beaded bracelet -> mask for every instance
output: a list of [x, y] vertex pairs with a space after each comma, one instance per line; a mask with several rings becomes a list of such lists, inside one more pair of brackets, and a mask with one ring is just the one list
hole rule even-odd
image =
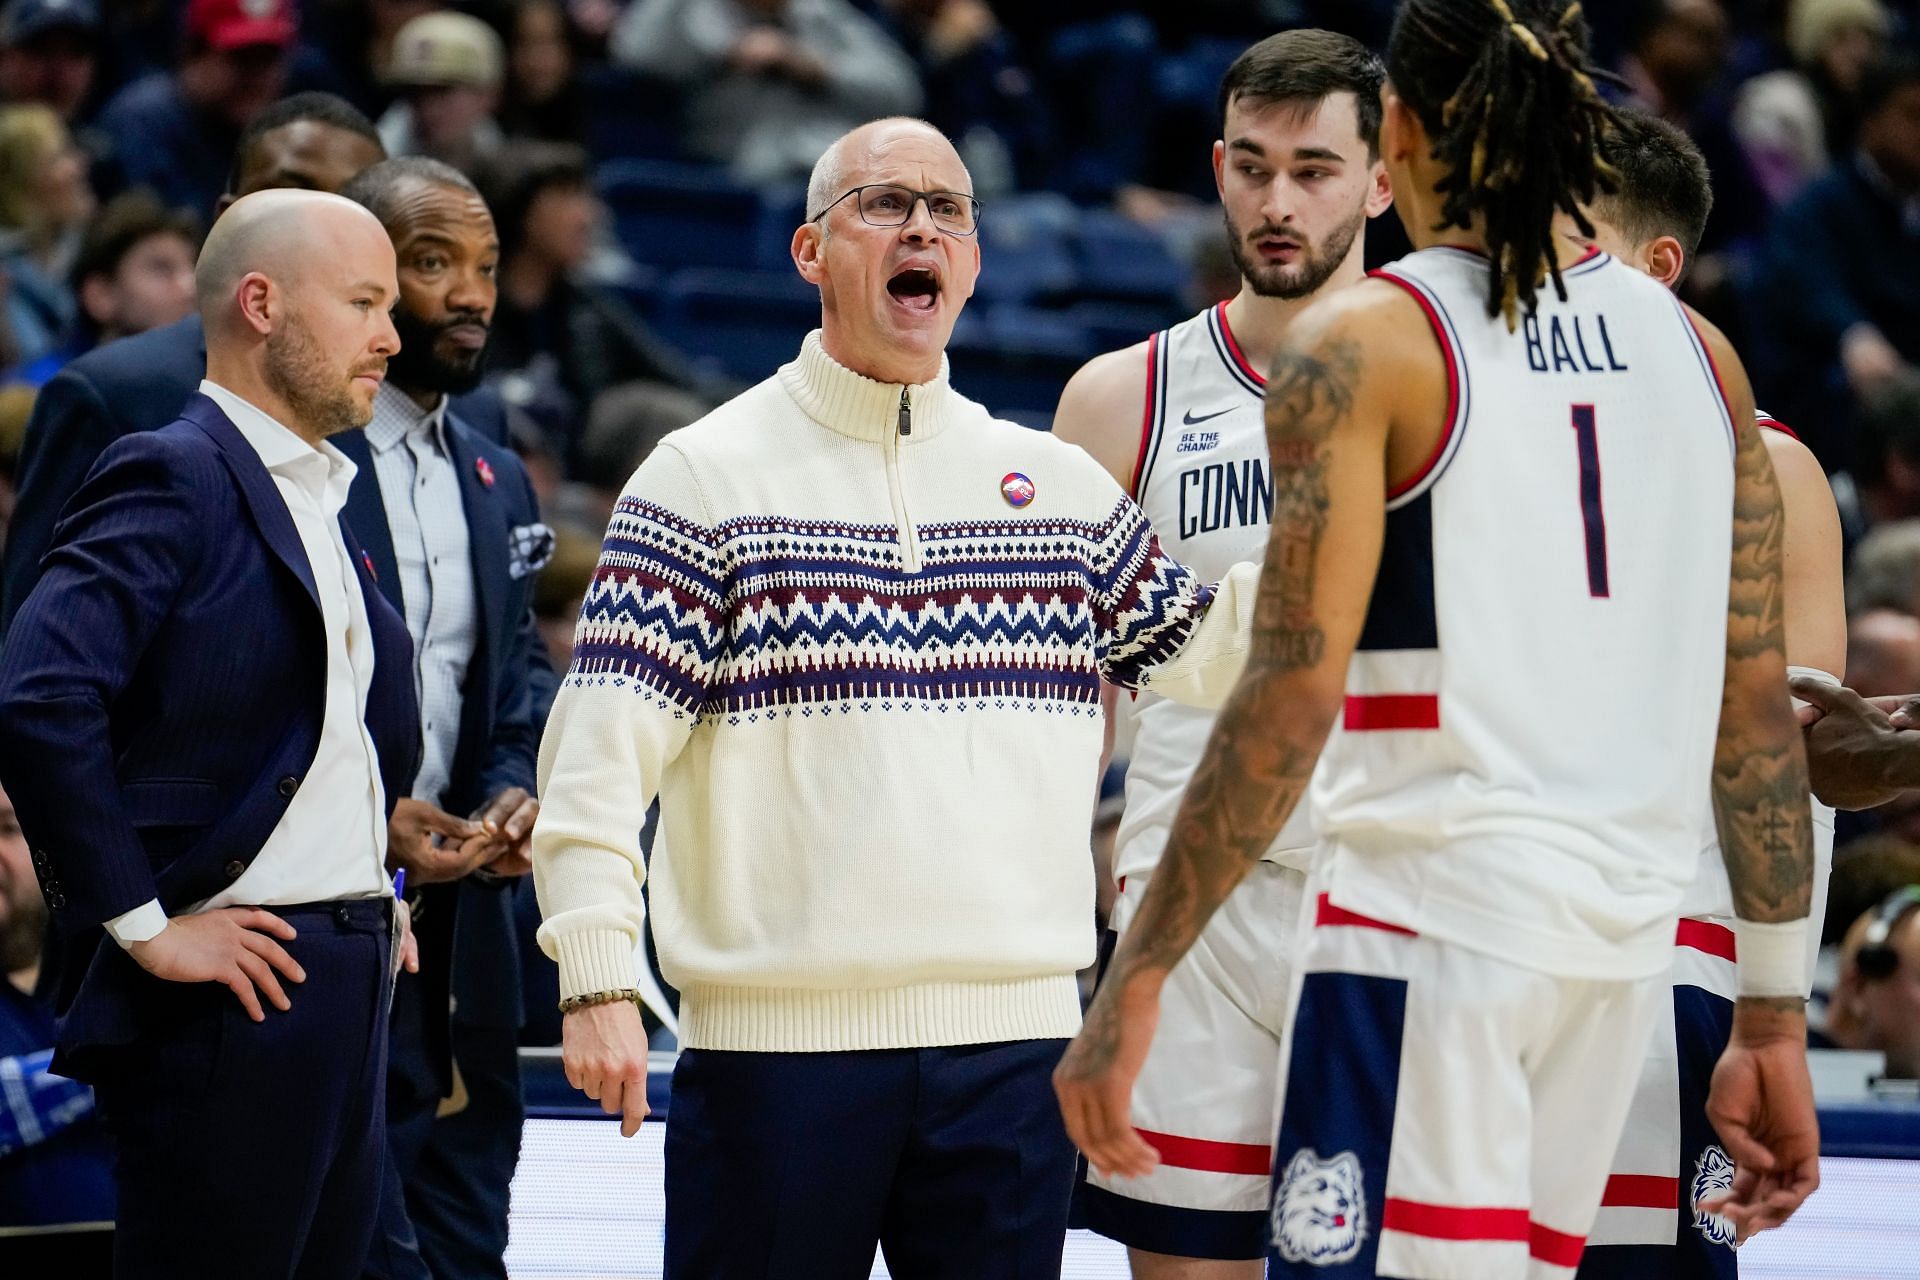
[[569, 1014], [580, 1009], [606, 1004], [629, 1001], [639, 1005], [642, 999], [641, 992], [636, 989], [629, 988], [588, 993], [564, 998], [559, 1001], [559, 1009], [562, 1014]]

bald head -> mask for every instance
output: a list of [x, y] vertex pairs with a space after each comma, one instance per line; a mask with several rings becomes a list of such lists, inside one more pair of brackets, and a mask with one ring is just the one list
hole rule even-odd
[[[885, 163], [887, 155], [905, 143], [922, 146], [932, 143], [949, 155], [962, 174], [967, 173], [950, 141], [942, 132], [926, 121], [910, 117], [888, 117], [859, 126], [832, 143], [815, 164], [809, 180], [806, 205], [810, 220], [847, 189], [866, 181], [865, 174]], [[972, 186], [969, 174], [963, 191], [971, 195]]]
[[293, 288], [314, 263], [364, 262], [373, 279], [384, 280], [391, 295], [392, 253], [390, 242], [377, 219], [362, 206], [335, 195], [298, 189], [272, 189], [248, 195], [235, 202], [210, 230], [195, 267], [197, 303], [209, 332], [237, 318], [237, 287], [245, 277], [256, 272], [287, 288]]
[[399, 347], [390, 312], [398, 295], [394, 249], [378, 219], [364, 207], [332, 194], [276, 188], [242, 197], [215, 224], [203, 246], [196, 272], [196, 289], [206, 334], [209, 378], [255, 404], [298, 434], [314, 440], [367, 422], [388, 359]]

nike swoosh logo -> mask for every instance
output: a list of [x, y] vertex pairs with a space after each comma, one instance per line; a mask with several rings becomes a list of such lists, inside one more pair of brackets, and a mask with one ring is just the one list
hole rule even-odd
[[1183, 416], [1183, 424], [1189, 426], [1195, 426], [1223, 415], [1232, 412], [1231, 408], [1196, 417], [1189, 409]]

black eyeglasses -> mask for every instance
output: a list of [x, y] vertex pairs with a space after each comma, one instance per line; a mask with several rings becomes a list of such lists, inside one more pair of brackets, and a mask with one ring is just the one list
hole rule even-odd
[[893, 184], [869, 184], [852, 188], [832, 201], [809, 220], [818, 222], [834, 207], [849, 197], [857, 197], [856, 204], [861, 219], [869, 225], [888, 228], [902, 226], [910, 220], [916, 203], [924, 201], [935, 226], [954, 235], [970, 236], [977, 232], [980, 202], [970, 195], [948, 191], [921, 192]]

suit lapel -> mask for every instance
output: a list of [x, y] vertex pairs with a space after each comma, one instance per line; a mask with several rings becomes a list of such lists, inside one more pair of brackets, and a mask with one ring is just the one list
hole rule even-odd
[[192, 422], [216, 442], [229, 469], [237, 481], [253, 519], [268, 547], [298, 579], [318, 612], [320, 606], [311, 566], [285, 501], [259, 455], [213, 401], [197, 392], [181, 411], [181, 418]]
[[399, 614], [405, 615], [404, 593], [390, 528], [371, 448], [360, 429], [334, 436], [331, 442], [356, 465], [357, 473], [349, 491], [344, 515], [372, 566], [378, 588]]
[[[479, 632], [489, 663], [493, 656], [505, 652], [505, 638], [500, 632], [503, 596], [509, 584], [507, 519], [502, 496], [483, 477], [472, 430], [449, 418], [447, 436], [449, 448], [459, 481], [469, 534], [469, 552], [475, 587]], [[484, 474], [490, 478], [494, 473], [489, 468]]]

